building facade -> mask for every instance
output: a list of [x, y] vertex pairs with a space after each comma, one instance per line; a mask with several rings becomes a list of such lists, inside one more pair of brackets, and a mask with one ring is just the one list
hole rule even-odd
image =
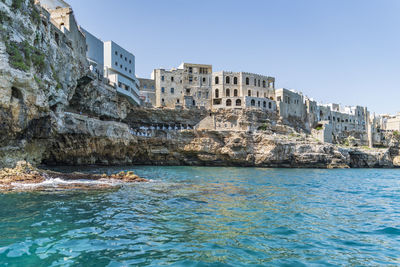
[[108, 79], [111, 84], [113, 84], [119, 94], [126, 97], [132, 104], [136, 105], [140, 105], [139, 92], [139, 82], [135, 75], [135, 56], [131, 53], [124, 49], [113, 41], [104, 42], [104, 74]]
[[103, 41], [99, 39], [81, 27], [80, 28], [81, 30], [84, 34], [86, 41], [86, 56], [89, 62], [90, 68], [90, 69], [96, 76], [99, 80], [103, 79], [104, 75], [104, 45]]
[[271, 111], [276, 111], [276, 102], [274, 101], [275, 93], [275, 78], [251, 73], [241, 72], [232, 72], [223, 71], [219, 72], [214, 72], [212, 76], [212, 109], [227, 108], [234, 108], [238, 109], [243, 108], [254, 108]]
[[156, 105], [156, 98], [155, 81], [152, 79], [150, 79], [138, 78], [140, 86], [139, 89], [140, 94], [140, 98], [142, 102], [145, 106], [152, 106], [152, 107]]
[[174, 108], [178, 107], [193, 108], [193, 107], [209, 109], [211, 105], [211, 89], [212, 65], [182, 63], [179, 67], [170, 70], [160, 69], [155, 69], [152, 74], [152, 78], [155, 84], [156, 104], [157, 107], [161, 107]]

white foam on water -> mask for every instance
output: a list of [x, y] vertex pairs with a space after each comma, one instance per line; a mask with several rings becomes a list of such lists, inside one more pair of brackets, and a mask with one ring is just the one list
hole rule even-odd
[[123, 184], [123, 182], [115, 180], [82, 180], [65, 180], [58, 178], [57, 178], [48, 179], [40, 183], [14, 183], [10, 184], [14, 187], [19, 188], [26, 188], [47, 187], [55, 187], [65, 185], [79, 184], [82, 185], [104, 185], [117, 186]]

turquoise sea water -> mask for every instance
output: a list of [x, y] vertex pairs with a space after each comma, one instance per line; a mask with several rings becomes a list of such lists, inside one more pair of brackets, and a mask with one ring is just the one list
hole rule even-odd
[[[0, 194], [0, 266], [160, 266], [164, 265], [185, 266], [400, 266], [400, 170], [313, 170], [237, 168], [179, 167], [132, 167], [123, 170], [133, 170], [143, 177], [150, 178], [154, 182], [125, 186], [109, 190], [42, 192]], [[114, 168], [88, 171], [118, 171], [122, 168]]]

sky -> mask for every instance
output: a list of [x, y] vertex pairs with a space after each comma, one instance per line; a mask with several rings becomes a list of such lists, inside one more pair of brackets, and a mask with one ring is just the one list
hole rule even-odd
[[369, 110], [378, 113], [400, 113], [400, 0], [394, 0], [207, 0], [198, 1], [182, 0], [66, 0], [72, 7], [79, 24], [93, 34], [104, 41], [113, 40], [136, 56], [136, 76], [149, 79], [153, 69], [178, 67], [181, 62], [208, 64], [213, 64], [213, 71], [245, 71], [276, 77], [276, 88], [294, 89], [322, 103], [334, 103], [367, 106]]

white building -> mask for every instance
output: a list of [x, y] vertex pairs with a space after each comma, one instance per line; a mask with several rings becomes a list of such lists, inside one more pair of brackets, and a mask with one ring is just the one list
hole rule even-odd
[[139, 82], [135, 75], [135, 56], [112, 41], [104, 42], [104, 75], [109, 79], [110, 83], [116, 87], [118, 93], [128, 98], [131, 103], [136, 105], [140, 105], [139, 92]]
[[98, 79], [102, 79], [104, 76], [104, 45], [103, 41], [99, 39], [81, 27], [80, 28], [81, 30], [84, 34], [86, 39], [87, 49], [86, 55], [90, 65], [90, 70], [96, 75]]

